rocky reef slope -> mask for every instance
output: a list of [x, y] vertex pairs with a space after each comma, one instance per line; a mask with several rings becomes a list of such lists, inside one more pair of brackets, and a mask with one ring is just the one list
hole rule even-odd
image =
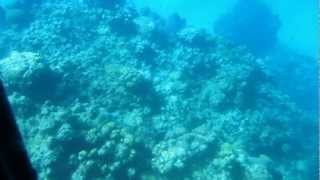
[[29, 18], [22, 26], [18, 21], [2, 22], [7, 25], [1, 31], [1, 49], [0, 72], [7, 89], [32, 160], [38, 170], [40, 179], [72, 179], [76, 180], [97, 179], [113, 179], [117, 180], [132, 179], [150, 180], [154, 179], [249, 180], [299, 180], [312, 179], [316, 174], [316, 124], [294, 105], [286, 95], [279, 91], [256, 58], [243, 49], [234, 46], [217, 37], [212, 37], [205, 32], [191, 27], [185, 27], [173, 33], [164, 21], [149, 10], [138, 11], [121, 1], [86, 1], [49, 0], [47, 1], [35, 1], [34, 7], [28, 10]]

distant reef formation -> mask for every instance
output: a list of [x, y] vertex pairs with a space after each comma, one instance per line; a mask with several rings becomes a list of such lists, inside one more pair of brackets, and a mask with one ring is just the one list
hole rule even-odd
[[231, 11], [220, 17], [214, 26], [214, 31], [228, 40], [232, 41], [238, 45], [246, 46], [251, 52], [258, 56], [265, 56], [270, 54], [276, 45], [278, 40], [278, 32], [281, 27], [281, 23], [279, 17], [273, 13], [272, 9], [262, 0], [237, 0], [237, 2]]
[[[181, 26], [181, 21], [168, 23], [148, 11], [139, 11], [120, 0], [85, 0], [81, 1], [59, 0], [41, 0], [29, 5], [28, 16], [23, 18], [23, 27], [19, 21], [6, 21], [1, 9], [0, 16], [7, 26], [0, 28], [0, 69], [1, 77], [5, 84], [33, 164], [37, 168], [40, 179], [75, 180], [105, 179], [112, 180], [256, 180], [311, 180], [317, 176], [317, 124], [302, 111], [284, 94], [276, 87], [263, 66], [259, 64], [257, 59], [246, 50], [228, 43], [219, 37], [213, 37], [206, 32], [191, 27]], [[23, 6], [16, 9], [23, 11]], [[168, 30], [175, 29], [174, 33]]]

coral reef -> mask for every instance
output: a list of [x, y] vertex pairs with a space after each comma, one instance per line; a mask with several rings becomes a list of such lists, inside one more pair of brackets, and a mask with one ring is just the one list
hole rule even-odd
[[316, 158], [316, 123], [307, 117], [288, 97], [277, 88], [263, 66], [260, 66], [255, 57], [242, 48], [231, 45], [221, 38], [213, 37], [204, 31], [189, 27], [179, 26], [172, 35], [160, 26], [163, 19], [150, 13], [142, 13], [123, 3], [126, 1], [79, 1], [77, 5], [68, 0], [50, 1], [43, 0], [34, 11], [29, 24], [19, 30], [9, 26], [2, 33], [9, 43], [5, 45], [9, 51], [0, 61], [0, 75], [4, 81], [32, 160], [38, 171], [41, 179], [161, 179], [242, 180], [299, 180], [310, 179], [317, 168], [309, 157], [312, 153]]
[[2, 78], [10, 88], [8, 90], [10, 91], [12, 87], [15, 92], [19, 92], [22, 94], [27, 96], [33, 100], [47, 99], [54, 96], [57, 88], [57, 84], [60, 79], [59, 74], [53, 71], [49, 66], [45, 64], [44, 60], [40, 58], [39, 54], [34, 53], [30, 52], [17, 52], [13, 51], [8, 57], [4, 59], [0, 62], [1, 76]]

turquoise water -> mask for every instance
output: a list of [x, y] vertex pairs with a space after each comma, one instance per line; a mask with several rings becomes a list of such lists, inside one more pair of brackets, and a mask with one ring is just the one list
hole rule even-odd
[[[314, 0], [303, 2], [299, 0], [283, 0], [279, 1], [263, 0], [274, 14], [276, 14], [281, 21], [281, 26], [278, 32], [279, 43], [283, 44], [297, 52], [313, 57], [317, 57], [319, 36], [318, 38], [317, 16], [318, 12], [318, 2]], [[169, 16], [173, 13], [177, 13], [188, 20], [188, 23], [199, 28], [204, 28], [213, 33], [212, 24], [222, 15], [230, 11], [238, 0], [212, 1], [205, 0], [200, 3], [196, 0], [189, 0], [185, 1], [181, 0], [168, 1], [142, 0], [130, 0], [133, 2], [140, 8], [149, 7], [163, 16]]]
[[317, 56], [319, 40], [317, 26], [317, 2], [244, 0], [215, 1], [175, 0], [153, 1], [145, 0], [0, 0], [0, 76], [5, 85], [29, 154], [40, 179], [57, 180], [128, 180], [314, 180], [318, 177], [317, 122], [318, 105], [317, 98]]

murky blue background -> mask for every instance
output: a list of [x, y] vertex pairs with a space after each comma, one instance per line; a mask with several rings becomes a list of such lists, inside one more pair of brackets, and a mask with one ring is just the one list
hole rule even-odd
[[[298, 0], [282, 0], [276, 1], [268, 0], [264, 0], [272, 9], [275, 14], [279, 16], [282, 25], [278, 35], [280, 42], [300, 53], [310, 56], [314, 58], [317, 57], [319, 39], [318, 34], [317, 16], [318, 12], [318, 2], [315, 0], [304, 1]], [[140, 7], [151, 7], [152, 9], [165, 16], [178, 12], [178, 14], [187, 19], [188, 23], [201, 28], [205, 28], [212, 31], [212, 26], [219, 16], [231, 10], [236, 1], [237, 0], [227, 0], [221, 1], [203, 0], [200, 4], [198, 0], [130, 0]]]

